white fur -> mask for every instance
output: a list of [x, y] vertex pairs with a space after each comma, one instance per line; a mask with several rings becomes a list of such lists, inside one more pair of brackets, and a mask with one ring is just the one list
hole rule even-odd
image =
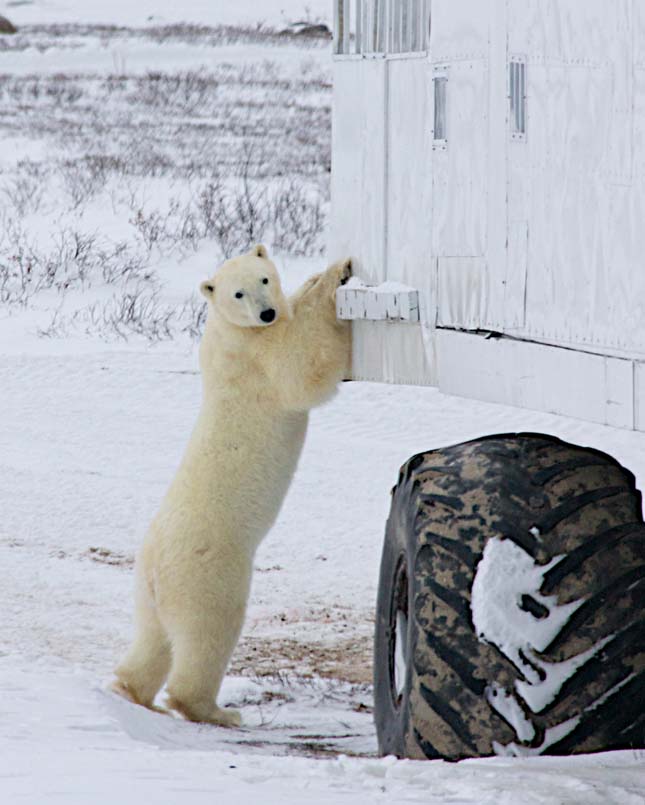
[[[294, 472], [305, 437], [309, 409], [329, 398], [349, 367], [350, 337], [347, 323], [335, 320], [335, 288], [350, 276], [349, 261], [341, 262], [307, 281], [291, 299], [284, 298], [276, 269], [260, 245], [247, 254], [228, 261], [200, 288], [209, 301], [208, 318], [200, 349], [204, 401], [182, 463], [148, 532], [137, 560], [136, 635], [130, 650], [116, 670], [115, 691], [149, 708], [167, 678], [168, 704], [191, 720], [229, 726], [240, 724], [239, 713], [216, 707], [217, 694], [243, 624], [255, 551], [276, 518]], [[259, 314], [273, 308], [278, 316], [272, 323], [262, 322]]]

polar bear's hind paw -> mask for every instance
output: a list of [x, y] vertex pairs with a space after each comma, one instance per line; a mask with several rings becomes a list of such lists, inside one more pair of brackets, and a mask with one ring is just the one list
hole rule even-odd
[[231, 728], [236, 728], [241, 726], [242, 721], [240, 712], [233, 709], [223, 709], [214, 705], [208, 708], [196, 707], [180, 701], [170, 696], [166, 701], [167, 707], [176, 711], [189, 721], [197, 723], [213, 724], [219, 726]]

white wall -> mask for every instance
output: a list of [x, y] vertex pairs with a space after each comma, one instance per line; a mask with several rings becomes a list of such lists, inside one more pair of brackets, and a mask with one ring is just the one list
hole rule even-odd
[[[336, 61], [334, 117], [331, 255], [350, 253], [356, 257], [358, 273], [367, 281], [397, 280], [418, 288], [426, 339], [418, 326], [362, 322], [355, 327], [355, 377], [399, 382], [434, 383], [467, 396], [503, 395], [501, 401], [569, 413], [627, 427], [645, 427], [645, 2], [622, 0], [433, 0], [430, 48], [424, 57], [341, 58]], [[528, 124], [525, 138], [510, 138], [507, 65], [511, 59], [526, 63]], [[447, 75], [447, 147], [433, 147], [433, 74]], [[439, 331], [492, 330], [513, 337], [512, 346], [484, 344], [477, 335], [459, 339], [435, 338]], [[492, 387], [484, 377], [498, 377]], [[481, 360], [481, 372], [470, 371]]]

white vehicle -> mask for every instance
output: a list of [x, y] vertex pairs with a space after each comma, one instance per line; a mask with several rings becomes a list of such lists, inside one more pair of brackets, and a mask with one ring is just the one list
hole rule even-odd
[[[337, 292], [337, 315], [353, 321], [355, 379], [436, 385], [449, 393], [575, 416], [613, 426], [645, 430], [645, 3], [596, 0], [336, 0], [335, 13], [331, 259], [352, 254], [355, 277]], [[643, 747], [642, 585], [645, 580], [642, 501], [632, 475], [609, 456], [540, 434], [510, 433], [416, 454], [403, 466], [394, 489], [382, 557], [375, 630], [374, 711], [380, 752], [408, 757], [457, 759], [487, 755], [571, 754]]]
[[352, 284], [338, 296], [339, 315], [354, 320], [354, 376], [358, 379], [433, 385], [448, 393], [564, 414], [625, 428], [645, 430], [645, 3], [616, 0], [335, 0], [331, 259], [350, 254], [355, 258], [355, 273], [368, 285], [388, 284], [375, 291]]

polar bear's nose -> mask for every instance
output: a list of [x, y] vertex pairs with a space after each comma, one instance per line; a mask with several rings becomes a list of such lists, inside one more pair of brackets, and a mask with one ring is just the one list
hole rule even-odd
[[260, 317], [262, 321], [268, 323], [272, 322], [275, 318], [275, 310], [271, 308], [265, 310], [260, 313]]

